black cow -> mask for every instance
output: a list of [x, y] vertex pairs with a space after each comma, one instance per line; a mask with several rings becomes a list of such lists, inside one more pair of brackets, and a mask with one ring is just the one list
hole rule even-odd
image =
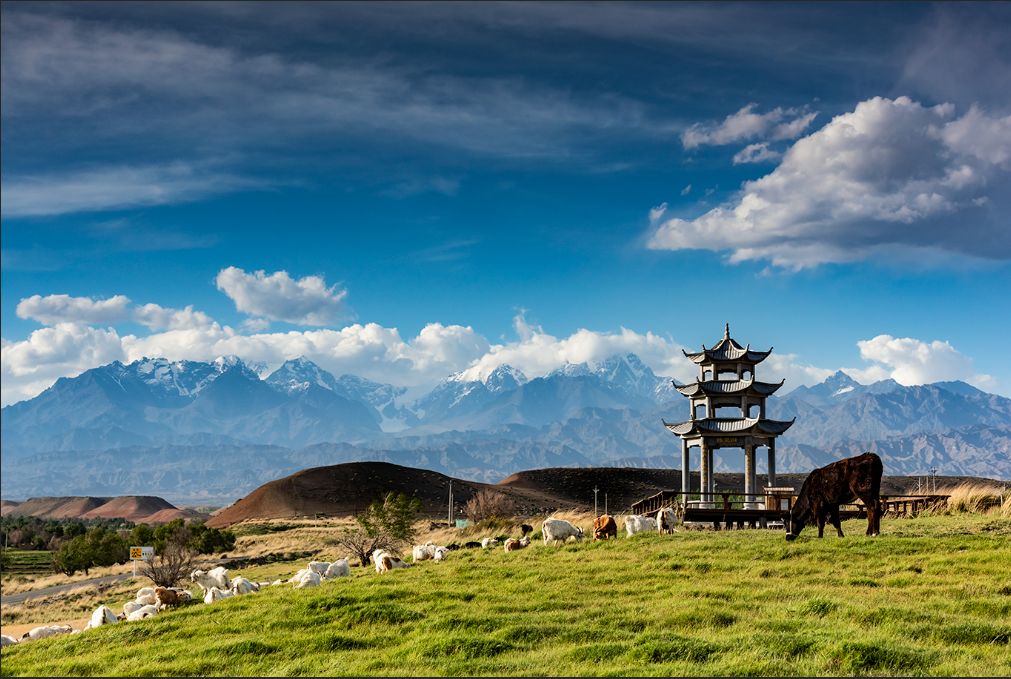
[[819, 539], [823, 536], [826, 519], [836, 528], [839, 537], [843, 537], [839, 515], [839, 505], [860, 499], [866, 508], [868, 521], [867, 536], [879, 535], [881, 510], [880, 489], [883, 467], [880, 457], [873, 453], [868, 452], [859, 456], [843, 459], [811, 472], [803, 484], [798, 498], [791, 511], [790, 520], [786, 537], [788, 541], [796, 538], [808, 523], [817, 522]]

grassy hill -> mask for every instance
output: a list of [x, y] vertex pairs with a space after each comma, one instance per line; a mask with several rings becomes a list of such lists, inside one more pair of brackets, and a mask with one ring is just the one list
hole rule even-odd
[[[956, 515], [884, 520], [881, 538], [864, 538], [860, 521], [846, 522], [847, 537], [817, 540], [810, 529], [795, 543], [786, 543], [779, 531], [689, 531], [551, 548], [538, 544], [519, 552], [471, 550], [453, 553], [445, 563], [427, 562], [379, 577], [372, 569], [353, 568], [352, 578], [326, 583], [318, 589], [294, 590], [286, 585], [211, 605], [197, 604], [144, 621], [111, 626], [71, 636], [28, 643], [3, 650], [2, 675], [604, 675], [847, 675], [862, 674], [1011, 676], [1011, 585], [1006, 564], [1011, 563], [1011, 520], [994, 515]], [[271, 565], [248, 569], [251, 578], [293, 572], [299, 565]]]

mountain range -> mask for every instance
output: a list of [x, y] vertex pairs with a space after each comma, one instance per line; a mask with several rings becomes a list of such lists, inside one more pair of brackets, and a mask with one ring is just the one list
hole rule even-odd
[[[494, 483], [515, 471], [537, 467], [590, 466], [672, 467], [679, 463], [679, 442], [660, 422], [687, 419], [688, 407], [669, 379], [658, 377], [633, 353], [590, 364], [568, 364], [545, 376], [529, 379], [518, 369], [503, 365], [480, 381], [453, 374], [416, 400], [405, 402], [405, 389], [347, 374], [336, 377], [305, 358], [289, 360], [263, 380], [257, 370], [232, 356], [206, 362], [146, 358], [129, 364], [114, 362], [59, 381], [35, 398], [2, 409], [2, 490], [4, 497], [62, 494], [97, 495], [155, 493], [176, 501], [214, 502], [232, 499], [269, 480], [308, 466], [365, 460], [386, 461]], [[863, 386], [840, 371], [818, 385], [800, 387], [768, 400], [768, 417], [797, 420], [776, 446], [780, 471], [802, 472], [856, 452], [872, 449], [883, 456], [887, 474], [926, 474], [933, 467], [945, 474], [1011, 478], [1011, 399], [984, 392], [961, 381], [907, 387], [890, 380]], [[743, 461], [739, 451], [717, 451], [715, 466], [721, 472], [741, 471]]]

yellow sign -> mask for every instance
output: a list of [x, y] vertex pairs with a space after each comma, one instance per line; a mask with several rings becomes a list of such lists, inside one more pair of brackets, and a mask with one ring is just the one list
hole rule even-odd
[[130, 559], [135, 561], [138, 560], [150, 560], [154, 554], [154, 549], [150, 546], [130, 546]]

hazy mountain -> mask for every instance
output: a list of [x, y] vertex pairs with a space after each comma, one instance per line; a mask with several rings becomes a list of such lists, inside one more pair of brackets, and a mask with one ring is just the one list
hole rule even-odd
[[[412, 404], [402, 402], [405, 390], [347, 374], [337, 378], [305, 358], [288, 361], [265, 379], [234, 356], [206, 363], [148, 358], [126, 365], [117, 362], [57, 382], [38, 397], [3, 409], [3, 492], [6, 497], [61, 493], [85, 495], [152, 494], [189, 501], [230, 499], [267, 481], [307, 466], [366, 460], [382, 460], [492, 482], [518, 470], [550, 466], [680, 466], [680, 443], [660, 423], [688, 418], [688, 403], [665, 378], [658, 377], [632, 353], [592, 364], [567, 365], [545, 376], [531, 379], [515, 368], [502, 366], [480, 381], [453, 374]], [[803, 472], [850, 454], [872, 449], [882, 455], [888, 474], [924, 474], [933, 466], [945, 473], [1011, 478], [1011, 401], [957, 381], [907, 387], [890, 380], [863, 386], [840, 371], [820, 384], [799, 388], [769, 400], [769, 417], [798, 420], [778, 443], [779, 471]], [[739, 450], [720, 450], [714, 459], [717, 471], [742, 471], [744, 458]]]

